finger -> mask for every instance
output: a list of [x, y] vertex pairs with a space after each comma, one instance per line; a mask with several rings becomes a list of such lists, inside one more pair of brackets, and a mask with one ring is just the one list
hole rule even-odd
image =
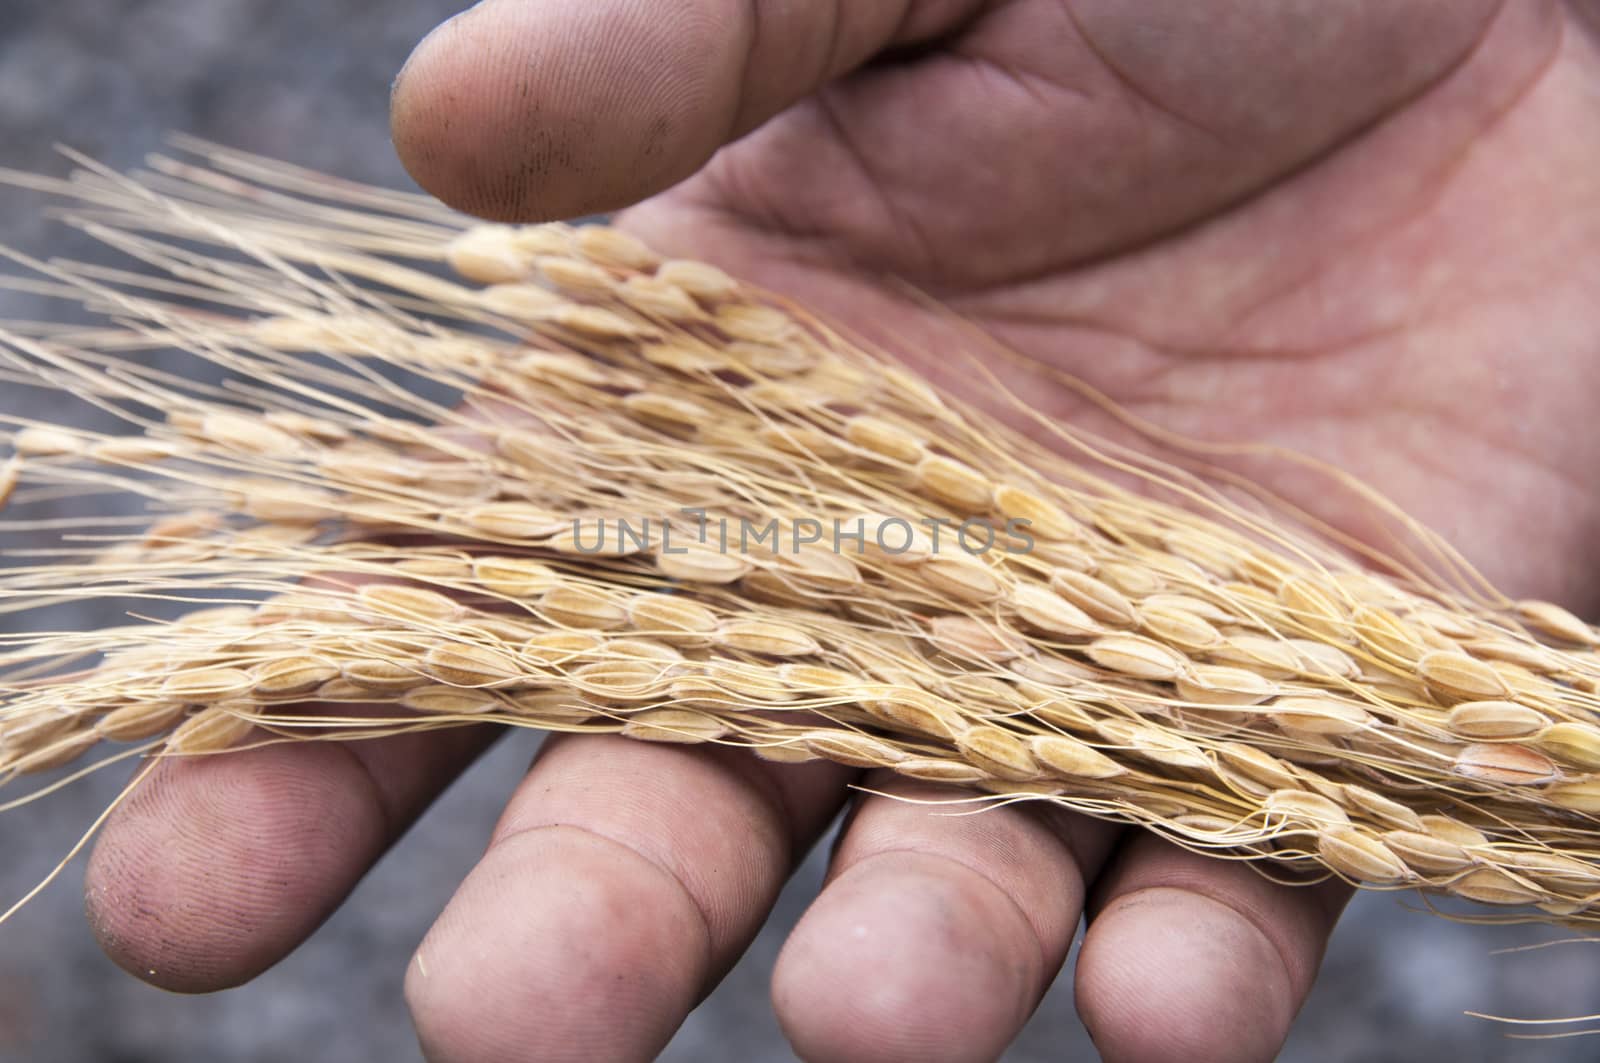
[[932, 800], [972, 797], [958, 790], [885, 779], [881, 789], [894, 797], [865, 797], [843, 833], [824, 890], [794, 930], [774, 971], [773, 998], [784, 1031], [803, 1058], [864, 1060], [961, 1060], [997, 1058], [1021, 1027], [1064, 960], [1082, 910], [1085, 876], [1095, 874], [1117, 828], [1058, 812], [1042, 813], [1017, 805], [966, 815], [940, 815], [970, 807], [934, 808], [897, 799]]
[[250, 980], [288, 954], [338, 906], [366, 871], [444, 787], [492, 741], [499, 729], [473, 726], [354, 742], [298, 742], [160, 763], [108, 821], [89, 860], [85, 903], [93, 930], [110, 957], [133, 974], [166, 989], [183, 992], [214, 991]]
[[1276, 885], [1245, 864], [1196, 855], [1149, 834], [1131, 835], [1098, 885], [1078, 963], [1076, 993], [1079, 1013], [1104, 1058], [1110, 1061], [1216, 1060], [1237, 1063], [1274, 1058], [1313, 982], [1328, 936], [1351, 891], [1339, 882], [1300, 887]]
[[424, 940], [407, 974], [406, 993], [425, 1053], [434, 1061], [625, 1060], [654, 1058], [689, 1011], [746, 948], [794, 865], [839, 808], [850, 771], [830, 764], [772, 766], [737, 750], [644, 743], [607, 736], [566, 736], [549, 741], [511, 802], [486, 853]]
[[667, 9], [649, 0], [487, 0], [444, 24], [420, 44], [396, 81], [392, 105], [393, 137], [402, 160], [421, 186], [457, 208], [488, 217], [515, 220], [551, 219], [620, 208], [677, 182], [697, 170], [721, 145], [749, 130], [824, 82], [862, 63], [886, 47], [926, 40], [948, 31], [984, 6], [982, 0], [884, 0], [867, 4], [836, 0], [778, 4], [733, 0], [686, 0]]

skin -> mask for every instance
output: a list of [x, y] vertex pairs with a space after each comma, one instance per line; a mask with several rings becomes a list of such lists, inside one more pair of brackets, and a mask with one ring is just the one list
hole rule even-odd
[[[1099, 430], [1107, 425], [1046, 370], [1068, 369], [1143, 418], [1202, 440], [1249, 439], [1295, 447], [1355, 473], [1444, 534], [1504, 590], [1594, 610], [1600, 582], [1583, 553], [1600, 527], [1600, 502], [1589, 486], [1600, 445], [1589, 403], [1600, 385], [1600, 182], [1600, 23], [1595, 6], [1524, 0], [1220, 0], [1183, 4], [1110, 0], [771, 0], [488, 0], [422, 42], [394, 88], [394, 142], [420, 184], [453, 205], [493, 219], [539, 220], [631, 206], [622, 222], [668, 253], [706, 258], [810, 304], [913, 357], [927, 374], [960, 388], [970, 329], [904, 295], [909, 284], [1025, 356], [996, 368], [1047, 415]], [[1005, 1048], [1059, 968], [1081, 915], [1089, 920], [1077, 971], [1078, 1010], [1108, 1061], [1271, 1059], [1310, 987], [1344, 891], [1273, 886], [1235, 863], [1205, 862], [1148, 836], [1061, 814], [1009, 809], [956, 819], [874, 796], [853, 804], [824, 889], [793, 932], [773, 972], [773, 1000], [785, 1032], [806, 1059], [991, 1059]], [[746, 947], [794, 864], [844, 804], [848, 782], [923, 798], [941, 791], [819, 765], [779, 768], [726, 752], [589, 737], [551, 740], [510, 802], [488, 850], [422, 944], [407, 980], [408, 1002], [431, 1060], [648, 1059]], [[195, 992], [242, 983], [296, 947], [486, 740], [470, 732], [167, 763], [106, 827], [89, 869], [89, 915], [113, 959], [161, 986]], [[1370, 513], [1301, 467], [1239, 456], [1232, 465], [1354, 535], [1377, 535]]]

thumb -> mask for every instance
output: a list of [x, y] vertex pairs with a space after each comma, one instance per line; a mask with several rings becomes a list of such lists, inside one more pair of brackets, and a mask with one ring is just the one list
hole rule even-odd
[[676, 183], [699, 169], [720, 146], [752, 129], [829, 80], [858, 67], [886, 48], [912, 45], [944, 35], [981, 11], [985, 0], [727, 0], [485, 0], [440, 26], [418, 46], [395, 82], [391, 118], [394, 143], [403, 163], [422, 187], [458, 209], [494, 219], [532, 221], [619, 209]]

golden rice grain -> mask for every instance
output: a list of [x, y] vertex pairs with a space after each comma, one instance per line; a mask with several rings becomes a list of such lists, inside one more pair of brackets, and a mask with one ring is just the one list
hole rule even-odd
[[121, 742], [143, 741], [170, 730], [188, 713], [188, 706], [181, 701], [141, 700], [114, 709], [97, 719], [94, 725], [95, 733], [107, 740]]
[[226, 750], [242, 742], [253, 730], [252, 721], [221, 706], [211, 706], [188, 718], [170, 735], [165, 747], [167, 751], [182, 755], [212, 754]]
[[1172, 648], [1142, 636], [1117, 634], [1102, 637], [1088, 644], [1085, 651], [1093, 662], [1114, 673], [1142, 679], [1174, 681], [1187, 673], [1189, 662], [1183, 654]]
[[1378, 885], [1398, 885], [1415, 877], [1405, 863], [1373, 835], [1358, 828], [1336, 827], [1320, 833], [1318, 840], [1318, 856], [1331, 868], [1352, 881]]
[[629, 619], [627, 609], [617, 602], [590, 588], [574, 585], [562, 585], [551, 588], [540, 597], [538, 607], [540, 612], [554, 622], [563, 626], [608, 630], [627, 625]]
[[1512, 702], [1495, 700], [1466, 702], [1459, 703], [1450, 710], [1446, 725], [1456, 734], [1473, 739], [1500, 739], [1524, 737], [1540, 731], [1550, 723], [1549, 719], [1536, 710]]
[[726, 723], [711, 714], [690, 709], [671, 708], [645, 710], [631, 714], [624, 724], [620, 733], [627, 737], [654, 742], [692, 744], [717, 741], [731, 732]]
[[441, 683], [462, 687], [481, 687], [510, 682], [523, 676], [525, 672], [510, 655], [496, 650], [469, 644], [442, 644], [432, 648], [421, 657], [420, 668], [424, 673]]
[[1476, 743], [1463, 748], [1455, 759], [1451, 769], [1458, 775], [1491, 783], [1516, 786], [1536, 785], [1554, 781], [1560, 777], [1560, 770], [1550, 758], [1528, 746], [1506, 743]]

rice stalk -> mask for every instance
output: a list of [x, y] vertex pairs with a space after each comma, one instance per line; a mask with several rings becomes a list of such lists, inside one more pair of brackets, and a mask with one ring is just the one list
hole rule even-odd
[[[1015, 397], [1006, 420], [954, 399], [808, 313], [704, 263], [665, 260], [630, 236], [605, 227], [476, 225], [418, 197], [351, 186], [225, 150], [190, 144], [194, 157], [152, 159], [151, 172], [126, 178], [88, 164], [69, 181], [0, 174], [74, 199], [66, 220], [137, 260], [138, 271], [9, 255], [32, 274], [5, 282], [80, 302], [102, 319], [92, 326], [14, 326], [0, 332], [0, 381], [72, 392], [127, 425], [116, 435], [0, 414], [11, 449], [0, 468], [0, 536], [55, 530], [51, 549], [5, 551], [0, 614], [92, 601], [126, 610], [128, 622], [90, 630], [0, 634], [0, 783], [61, 768], [106, 745], [157, 755], [207, 755], [265, 741], [348, 740], [480, 723], [742, 747], [775, 762], [821, 759], [971, 788], [978, 802], [1038, 801], [1155, 831], [1185, 846], [1300, 881], [1333, 875], [1369, 888], [1415, 888], [1516, 909], [1515, 916], [1590, 925], [1600, 913], [1600, 633], [1559, 606], [1503, 598], [1446, 545], [1417, 528], [1388, 555], [1359, 546], [1197, 462], [1139, 454], [1063, 425], [1042, 426]], [[57, 505], [136, 497], [146, 518], [61, 517]], [[196, 372], [160, 370], [145, 354], [184, 351]]]

